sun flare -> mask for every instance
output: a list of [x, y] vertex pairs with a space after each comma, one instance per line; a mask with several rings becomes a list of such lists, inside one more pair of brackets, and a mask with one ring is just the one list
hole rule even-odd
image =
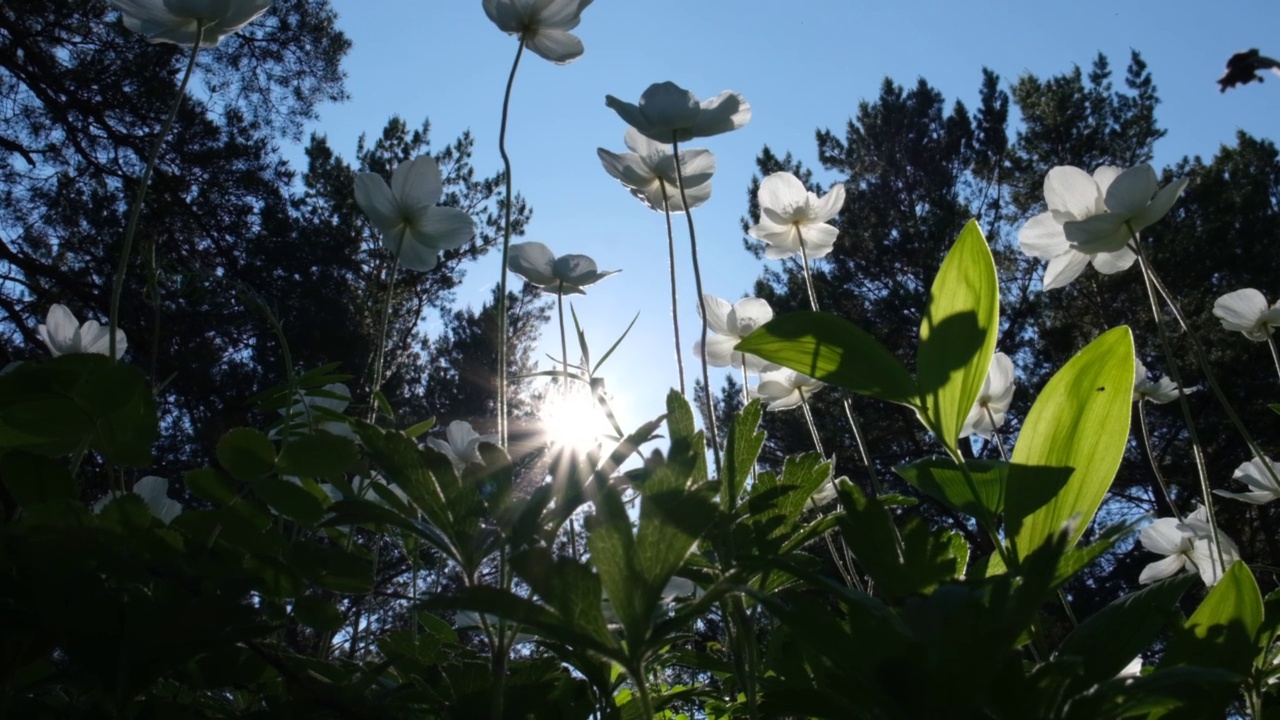
[[573, 383], [566, 392], [557, 386], [550, 387], [539, 416], [543, 436], [548, 444], [578, 453], [584, 453], [596, 448], [615, 434], [604, 412], [584, 385]]

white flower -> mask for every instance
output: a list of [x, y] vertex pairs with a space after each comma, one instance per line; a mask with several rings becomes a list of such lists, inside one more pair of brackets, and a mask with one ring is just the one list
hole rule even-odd
[[1271, 459], [1264, 456], [1242, 463], [1233, 473], [1233, 479], [1241, 481], [1251, 489], [1246, 492], [1230, 492], [1218, 489], [1214, 490], [1214, 494], [1260, 505], [1280, 499], [1280, 487], [1276, 483], [1273, 474], [1280, 474], [1280, 468]]
[[993, 355], [989, 370], [979, 394], [957, 437], [963, 438], [975, 434], [987, 439], [991, 438], [996, 430], [1004, 424], [1006, 414], [1011, 404], [1015, 388], [1014, 368], [1011, 359], [1004, 353], [998, 352]]
[[[317, 389], [297, 392], [297, 401], [289, 408], [281, 408], [277, 411], [283, 416], [287, 416], [297, 429], [303, 432], [312, 429], [318, 430], [359, 442], [358, 437], [346, 421], [333, 416], [341, 415], [350, 403], [351, 394], [349, 389], [344, 383], [332, 383]], [[268, 436], [272, 439], [280, 439], [284, 433], [292, 428], [274, 428]]]
[[669, 81], [651, 85], [643, 93], [637, 106], [610, 95], [606, 95], [606, 105], [612, 109], [626, 122], [646, 137], [661, 143], [682, 142], [698, 137], [706, 137], [731, 131], [747, 124], [751, 117], [751, 107], [740, 94], [727, 90], [702, 103], [690, 92]]
[[426, 271], [435, 267], [440, 251], [461, 247], [475, 235], [475, 226], [470, 216], [460, 209], [436, 206], [443, 193], [442, 176], [435, 160], [426, 154], [414, 159], [401, 162], [393, 172], [390, 187], [377, 173], [356, 173], [355, 196], [358, 204], [369, 219], [382, 233], [384, 246], [394, 254], [398, 252], [400, 265], [413, 270]]
[[[634, 128], [629, 128], [623, 141], [632, 152], [617, 154], [598, 147], [598, 155], [606, 171], [630, 190], [633, 195], [655, 211], [664, 212], [664, 206], [674, 213], [684, 211], [674, 159], [669, 143], [660, 143], [646, 137]], [[684, 182], [684, 194], [692, 209], [702, 205], [711, 195], [712, 186], [710, 181], [716, 167], [715, 157], [706, 149], [681, 149], [681, 172]]]
[[849, 481], [847, 476], [834, 477], [834, 469], [825, 480], [811, 496], [811, 502], [814, 507], [821, 507], [835, 500], [838, 496], [837, 490], [840, 485]]
[[750, 391], [749, 395], [766, 400], [766, 410], [779, 410], [797, 407], [815, 392], [825, 386], [824, 383], [790, 369], [780, 369], [762, 373], [757, 387]]
[[[183, 511], [181, 504], [167, 497], [168, 481], [163, 478], [155, 476], [146, 476], [137, 481], [130, 492], [140, 497], [145, 503], [153, 515], [158, 518], [167, 525]], [[93, 507], [93, 513], [100, 513], [109, 503], [125, 494], [118, 491], [110, 491], [107, 495], [97, 501]]]
[[200, 48], [215, 48], [223, 37], [233, 34], [258, 17], [271, 7], [271, 0], [110, 0], [123, 14], [123, 21], [126, 27], [145, 36], [152, 43], [169, 43], [190, 46], [197, 40], [197, 23], [203, 21]]
[[585, 294], [585, 288], [619, 271], [598, 271], [595, 261], [586, 255], [570, 254], [557, 258], [546, 245], [536, 242], [512, 244], [509, 249], [508, 268], [532, 284], [551, 292], [564, 295], [573, 294]]
[[506, 33], [519, 36], [525, 47], [542, 57], [558, 64], [568, 63], [583, 55], [584, 49], [581, 39], [567, 32], [578, 26], [581, 13], [593, 0], [484, 0], [483, 7], [490, 20]]
[[1274, 332], [1273, 328], [1280, 325], [1280, 301], [1268, 308], [1264, 294], [1255, 289], [1246, 288], [1223, 295], [1215, 301], [1213, 314], [1221, 320], [1225, 330], [1242, 332], [1248, 339], [1256, 341], [1265, 341]]
[[1116, 678], [1122, 679], [1136, 678], [1142, 676], [1143, 662], [1141, 654], [1132, 660], [1117, 674]]
[[821, 198], [806, 189], [799, 179], [787, 171], [770, 174], [761, 182], [758, 193], [761, 216], [761, 222], [747, 230], [750, 235], [768, 244], [765, 250], [766, 258], [783, 259], [800, 255], [803, 249], [810, 259], [823, 257], [830, 253], [838, 236], [838, 229], [826, 223], [841, 212], [845, 199], [844, 184], [837, 183]]
[[[731, 305], [725, 300], [709, 294], [703, 294], [703, 303], [698, 306], [699, 315], [705, 303], [707, 325], [714, 334], [707, 338], [706, 355], [708, 364], [715, 367], [731, 367], [742, 368], [745, 363], [746, 371], [756, 373], [778, 367], [754, 355], [734, 351], [734, 346], [759, 327], [773, 319], [774, 314], [767, 301], [757, 298], [745, 298]], [[695, 353], [702, 355], [702, 345], [700, 341], [695, 343]]]
[[459, 472], [469, 463], [482, 463], [483, 461], [479, 453], [479, 446], [481, 442], [497, 444], [497, 436], [492, 434], [481, 435], [476, 432], [470, 424], [464, 421], [453, 421], [446, 429], [444, 441], [437, 438], [426, 438], [426, 444], [448, 457]]
[[[37, 326], [37, 333], [54, 357], [67, 354], [96, 354], [109, 355], [109, 328], [91, 320], [81, 325], [67, 307], [61, 304], [54, 304], [47, 313], [46, 322]], [[127, 347], [125, 334], [122, 329], [116, 328], [116, 359], [122, 357]]]
[[387, 489], [399, 499], [406, 507], [414, 508], [413, 504], [406, 493], [399, 487], [388, 482], [379, 474], [375, 472], [368, 479], [361, 476], [356, 476], [352, 479], [351, 486], [354, 493], [353, 497], [362, 498], [383, 506], [388, 506], [385, 500], [375, 492], [375, 487], [380, 486]]
[[[1159, 404], [1165, 404], [1178, 398], [1179, 390], [1173, 380], [1166, 375], [1154, 381], [1149, 379], [1147, 370], [1139, 358], [1135, 358], [1135, 380], [1133, 394], [1133, 401], [1147, 400]], [[1197, 391], [1200, 387], [1191, 387], [1182, 392], [1189, 393]]]
[[1128, 246], [1131, 237], [1164, 216], [1185, 187], [1188, 180], [1181, 179], [1157, 191], [1157, 180], [1153, 168], [1144, 164], [1125, 170], [1109, 166], [1098, 167], [1092, 176], [1075, 167], [1059, 166], [1049, 171], [1044, 182], [1044, 192], [1048, 211], [1032, 218], [1019, 232], [1019, 243], [1024, 253], [1050, 261], [1043, 278], [1044, 290], [1066, 286], [1080, 275], [1089, 262], [1102, 274], [1112, 274], [1129, 268], [1138, 257]]
[[1181, 522], [1173, 518], [1159, 518], [1144, 528], [1140, 535], [1140, 542], [1146, 550], [1168, 556], [1164, 559], [1148, 564], [1138, 578], [1142, 585], [1172, 576], [1184, 570], [1197, 570], [1206, 585], [1212, 586], [1223, 576], [1217, 545], [1221, 544], [1221, 555], [1228, 568], [1240, 558], [1238, 549], [1232, 540], [1218, 533], [1219, 544], [1213, 541], [1205, 508], [1201, 507]]

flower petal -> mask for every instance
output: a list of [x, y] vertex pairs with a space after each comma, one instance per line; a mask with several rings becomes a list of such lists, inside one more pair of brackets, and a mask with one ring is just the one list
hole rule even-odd
[[715, 97], [701, 103], [701, 110], [690, 132], [690, 137], [706, 137], [731, 131], [747, 124], [751, 117], [751, 108], [742, 95], [729, 91], [724, 91]]
[[526, 35], [525, 44], [532, 51], [542, 57], [557, 64], [566, 64], [575, 60], [584, 53], [584, 46], [581, 40], [575, 35], [564, 31], [551, 29], [541, 29], [536, 32]]
[[703, 314], [705, 308], [705, 318], [709, 329], [716, 334], [730, 336], [737, 336], [734, 330], [729, 326], [728, 319], [733, 307], [728, 301], [709, 294], [703, 294], [702, 301], [697, 308], [699, 315]]
[[384, 179], [379, 174], [363, 172], [355, 175], [355, 197], [358, 205], [375, 227], [384, 232], [401, 224], [403, 220], [394, 196]]
[[465, 212], [457, 208], [432, 206], [426, 215], [424, 221], [410, 229], [411, 236], [417, 241], [429, 247], [433, 247], [440, 250], [455, 249], [467, 244], [475, 235], [475, 225], [473, 219]]
[[740, 300], [734, 304], [730, 316], [731, 334], [741, 337], [745, 337], [753, 332], [759, 327], [773, 319], [774, 313], [768, 302], [759, 298], [750, 297]]
[[1113, 274], [1126, 270], [1133, 265], [1137, 258], [1136, 252], [1126, 247], [1116, 251], [1099, 253], [1092, 256], [1091, 263], [1098, 272], [1104, 274]]
[[68, 352], [76, 352], [71, 347], [75, 335], [79, 328], [79, 323], [69, 309], [64, 304], [53, 304], [46, 315], [46, 322], [37, 329], [53, 357]]
[[1156, 222], [1165, 216], [1182, 193], [1190, 180], [1186, 178], [1182, 178], [1167, 185], [1158, 192], [1155, 197], [1132, 221], [1134, 228], [1139, 231]]
[[[708, 365], [715, 367], [741, 366], [741, 353], [736, 352], [734, 348], [741, 339], [734, 336], [714, 334], [707, 337], [706, 354]], [[701, 356], [701, 341], [695, 343], [695, 354]]]
[[1090, 259], [1088, 255], [1069, 249], [1052, 259], [1046, 267], [1042, 281], [1042, 286], [1044, 290], [1054, 289], [1067, 286], [1077, 278], [1089, 264]]
[[1151, 563], [1144, 567], [1139, 577], [1139, 584], [1147, 584], [1176, 575], [1183, 570], [1186, 564], [1185, 556], [1179, 554], [1170, 556], [1158, 561]]
[[1059, 166], [1051, 169], [1044, 179], [1044, 191], [1046, 204], [1050, 211], [1065, 214], [1071, 219], [1080, 220], [1095, 214], [1101, 197], [1097, 182], [1083, 170], [1070, 166]]
[[1063, 226], [1064, 232], [1069, 243], [1077, 250], [1086, 253], [1114, 252], [1126, 247], [1132, 235], [1126, 225], [1127, 217], [1114, 213], [1106, 213], [1092, 216], [1080, 221], [1066, 221]]
[[1050, 211], [1031, 218], [1019, 231], [1018, 240], [1022, 252], [1030, 256], [1050, 260], [1067, 250], [1069, 246], [1062, 224], [1055, 220]]
[[1148, 164], [1142, 164], [1125, 170], [1111, 182], [1105, 193], [1105, 204], [1108, 211], [1122, 216], [1127, 220], [1139, 214], [1150, 202], [1157, 189], [1157, 180], [1154, 169]]
[[846, 196], [844, 183], [835, 183], [812, 209], [812, 222], [824, 223], [833, 218], [842, 210]]
[[597, 153], [607, 173], [629, 188], [647, 188], [656, 178], [638, 154], [634, 153], [615, 154], [603, 148], [598, 148]]
[[[791, 209], [806, 203], [808, 196], [808, 191], [799, 179], [789, 172], [778, 172], [769, 175], [761, 181], [757, 196], [762, 211], [771, 210], [784, 217], [790, 214]], [[772, 220], [778, 224], [785, 224], [780, 220]]]
[[430, 155], [422, 155], [417, 158], [399, 163], [393, 173], [390, 188], [392, 193], [402, 206], [410, 207], [433, 206], [440, 200], [443, 192], [442, 176], [437, 162]]
[[557, 280], [554, 274], [553, 265], [556, 257], [546, 245], [538, 242], [515, 243], [509, 247], [508, 268], [532, 284], [544, 287], [555, 284]]
[[[694, 94], [670, 81], [650, 85], [641, 96], [639, 103], [639, 111], [652, 129], [668, 133], [692, 127], [699, 117], [702, 110]], [[649, 132], [643, 127], [636, 126], [643, 134], [658, 141], [669, 140], [670, 136], [665, 137]]]
[[1190, 547], [1188, 535], [1181, 530], [1179, 521], [1175, 518], [1159, 518], [1148, 525], [1141, 531], [1139, 539], [1143, 547], [1152, 552], [1165, 555], [1174, 555], [1185, 551]]
[[1260, 291], [1253, 288], [1244, 288], [1219, 297], [1214, 304], [1213, 314], [1221, 320], [1224, 329], [1242, 332], [1252, 339], [1259, 340], [1266, 340], [1265, 332], [1261, 337], [1256, 337], [1258, 320], [1268, 309], [1266, 300]]

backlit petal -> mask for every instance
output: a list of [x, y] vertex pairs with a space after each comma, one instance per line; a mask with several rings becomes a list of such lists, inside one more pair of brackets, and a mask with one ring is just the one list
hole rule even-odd
[[812, 209], [813, 217], [811, 218], [813, 222], [824, 223], [833, 218], [842, 210], [846, 196], [844, 183], [836, 183], [831, 188]]
[[1173, 576], [1183, 570], [1187, 562], [1183, 555], [1173, 555], [1152, 563], [1144, 567], [1139, 577], [1139, 584], [1147, 584]]
[[1100, 253], [1092, 256], [1091, 263], [1096, 270], [1103, 274], [1112, 274], [1126, 270], [1133, 265], [1137, 258], [1136, 253], [1127, 247], [1114, 252]]
[[436, 161], [428, 155], [422, 155], [414, 159], [399, 163], [393, 172], [390, 188], [392, 193], [399, 201], [401, 205], [411, 207], [435, 205], [439, 201], [443, 191], [442, 176]]
[[808, 193], [801, 181], [792, 174], [787, 172], [777, 172], [769, 175], [761, 181], [757, 196], [762, 211], [771, 210], [778, 214], [782, 217], [769, 219], [778, 224], [785, 224], [785, 218], [791, 209], [806, 202]]
[[1044, 290], [1054, 289], [1067, 286], [1077, 278], [1089, 264], [1090, 259], [1088, 255], [1069, 249], [1051, 260], [1046, 267], [1042, 281], [1042, 286]]
[[1135, 229], [1139, 231], [1156, 222], [1169, 212], [1175, 202], [1188, 184], [1188, 178], [1182, 178], [1167, 185], [1158, 192], [1155, 197], [1132, 221]]
[[702, 112], [698, 114], [696, 121], [691, 129], [691, 137], [706, 137], [731, 131], [744, 126], [751, 118], [751, 107], [740, 94], [726, 90], [715, 97], [701, 103]]
[[521, 276], [532, 284], [545, 287], [554, 284], [557, 280], [554, 274], [553, 267], [555, 256], [546, 245], [538, 242], [527, 242], [510, 245], [507, 265], [511, 271]]
[[469, 242], [475, 235], [475, 223], [468, 214], [460, 209], [447, 207], [431, 207], [424, 220], [410, 230], [412, 237], [425, 245], [442, 250], [459, 248]]
[[533, 52], [546, 59], [558, 64], [566, 64], [575, 60], [583, 54], [584, 46], [581, 40], [575, 35], [561, 30], [541, 29], [534, 33], [526, 35], [525, 45]]
[[1119, 214], [1128, 219], [1138, 214], [1148, 205], [1157, 189], [1157, 179], [1153, 168], [1146, 163], [1125, 170], [1111, 183], [1105, 193], [1105, 205], [1109, 212]]
[[1020, 229], [1018, 239], [1020, 247], [1025, 254], [1043, 259], [1050, 260], [1068, 249], [1069, 245], [1062, 224], [1056, 221], [1050, 212], [1046, 212], [1033, 217]]
[[355, 195], [357, 203], [374, 226], [385, 232], [389, 229], [401, 224], [402, 218], [392, 193], [383, 178], [375, 173], [363, 173], [356, 173], [355, 184]]
[[1049, 210], [1059, 212], [1077, 220], [1085, 218], [1095, 214], [1101, 195], [1098, 185], [1090, 175], [1081, 169], [1070, 166], [1058, 166], [1050, 170], [1044, 180], [1044, 194]]
[[733, 306], [725, 300], [709, 294], [703, 294], [703, 301], [697, 308], [699, 314], [701, 315], [705, 306], [706, 320], [709, 330], [720, 335], [735, 336], [736, 334], [728, 323], [729, 314], [733, 310]]

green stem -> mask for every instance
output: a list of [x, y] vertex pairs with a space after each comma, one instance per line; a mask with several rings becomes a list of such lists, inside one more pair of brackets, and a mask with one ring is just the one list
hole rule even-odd
[[[1206, 511], [1221, 573], [1225, 575], [1226, 567], [1225, 556], [1222, 550], [1203, 449], [1186, 396], [1182, 389], [1186, 387], [1175, 359], [1170, 338], [1160, 311], [1155, 274], [1135, 231], [1130, 227], [1132, 239], [1130, 246], [1137, 254], [1162, 348], [1169, 367], [1169, 373], [1178, 390], [1178, 400], [1192, 446], [1193, 456], [1199, 479], [1202, 498]], [[1173, 300], [1166, 296], [1166, 300], [1181, 322], [1182, 317]], [[1206, 362], [1202, 362], [1202, 368], [1212, 385], [1216, 386]], [[1194, 346], [1199, 346], [1196, 337], [1184, 323], [1184, 327]]]
[[700, 355], [705, 393], [705, 403], [709, 441], [712, 452], [716, 476], [718, 479], [722, 474], [722, 470], [713, 397], [713, 389], [710, 382], [707, 355], [708, 325], [706, 304], [699, 263], [695, 228], [683, 181], [678, 142], [673, 131], [672, 140], [672, 147], [681, 200], [689, 231], [696, 291], [698, 295], [701, 320], [701, 351]]
[[561, 379], [561, 384], [562, 388], [561, 393], [563, 397], [568, 397], [569, 379], [569, 373], [567, 359], [567, 341], [566, 328], [563, 310], [563, 281], [557, 287], [557, 302], [559, 326], [562, 351], [562, 367], [563, 375]]
[[992, 427], [992, 441], [996, 446], [1003, 461], [1008, 462], [1008, 456], [999, 433], [996, 429], [997, 425], [994, 415], [989, 406], [984, 404], [983, 408], [987, 415]]
[[[1164, 299], [1188, 337], [1197, 361], [1211, 390], [1231, 422], [1255, 457], [1264, 458], [1263, 451], [1241, 420], [1218, 383], [1208, 361], [1207, 355], [1197, 335], [1193, 332], [1176, 302], [1159, 277], [1148, 264], [1147, 268], [1150, 273], [1150, 278], [1157, 290]], [[1280, 486], [1280, 475], [1268, 462], [1264, 464], [1274, 483]], [[1179, 383], [1180, 398], [1185, 396]]]
[[1146, 453], [1158, 486], [1161, 491], [1168, 506], [1176, 519], [1180, 522], [1184, 519], [1175, 506], [1167, 481], [1160, 470], [1151, 445], [1149, 428], [1145, 417], [1145, 400], [1140, 398], [1136, 403], [1138, 412], [1140, 428], [1140, 435], [1144, 449]]
[[117, 361], [116, 333], [119, 323], [119, 307], [133, 242], [149, 183], [161, 149], [171, 130], [184, 98], [186, 89], [193, 71], [203, 37], [205, 20], [197, 20], [195, 41], [174, 102], [158, 136], [152, 146], [128, 219], [119, 262], [114, 278], [109, 315], [109, 355], [113, 363]]
[[497, 422], [500, 447], [508, 447], [507, 357], [508, 353], [507, 328], [507, 312], [508, 260], [512, 231], [511, 213], [513, 204], [512, 173], [511, 163], [506, 147], [506, 135], [511, 94], [516, 74], [523, 51], [525, 38], [522, 36], [511, 68], [504, 95], [499, 136], [499, 151], [504, 164], [505, 194], [503, 212], [503, 240], [501, 260], [499, 304], [498, 363]]
[[372, 379], [371, 404], [369, 421], [373, 423], [376, 418], [378, 405], [376, 401], [376, 396], [380, 391], [383, 379], [386, 339], [389, 323], [389, 317], [397, 274], [400, 257], [405, 239], [403, 233], [397, 243], [394, 260], [389, 271], [386, 295], [384, 301], [379, 338], [375, 354], [374, 374]]
[[1270, 328], [1268, 328], [1267, 343], [1272, 355], [1278, 374], [1280, 376], [1280, 352], [1278, 352], [1276, 343], [1274, 339], [1274, 335], [1270, 332]]
[[[862, 460], [867, 469], [872, 490], [877, 496], [884, 494], [878, 475], [871, 458], [860, 424], [852, 410], [851, 403], [847, 397], [842, 397], [842, 404]], [[796, 227], [797, 237], [801, 250], [803, 275], [811, 308], [815, 313], [820, 311], [811, 276], [806, 245], [801, 230]]]
[[663, 208], [667, 232], [671, 294], [671, 305], [676, 363], [679, 381], [679, 389], [682, 396], [686, 396], [685, 375], [682, 357], [682, 344], [680, 338], [678, 315], [677, 283], [674, 238], [671, 216], [665, 182], [662, 178], [658, 179], [663, 198]]

